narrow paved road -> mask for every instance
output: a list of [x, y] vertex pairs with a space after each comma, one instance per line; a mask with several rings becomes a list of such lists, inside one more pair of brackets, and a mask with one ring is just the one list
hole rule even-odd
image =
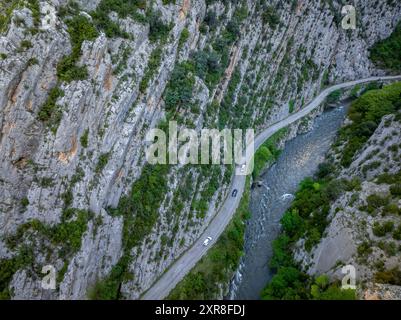
[[[238, 206], [245, 186], [246, 176], [240, 175], [235, 175], [232, 184], [231, 190], [237, 189], [238, 193], [236, 197], [232, 197], [230, 192], [220, 210], [213, 219], [202, 235], [178, 260], [174, 262], [166, 272], [143, 294], [142, 299], [147, 300], [157, 300], [164, 299], [169, 293], [195, 265], [212, 246], [228, 225]], [[401, 80], [401, 75], [399, 76], [374, 77], [337, 84], [322, 91], [317, 97], [301, 110], [293, 114], [269, 127], [259, 134], [255, 139], [255, 145], [254, 149], [256, 150], [270, 137], [279, 130], [291, 124], [307, 115], [321, 104], [330, 93], [340, 89], [378, 80]], [[203, 246], [203, 240], [209, 236], [213, 238], [213, 243], [207, 247]], [[245, 163], [249, 163], [251, 155], [249, 153]]]

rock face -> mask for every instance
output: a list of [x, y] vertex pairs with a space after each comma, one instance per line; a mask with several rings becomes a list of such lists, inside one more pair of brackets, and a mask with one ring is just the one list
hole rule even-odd
[[[401, 263], [401, 259], [398, 254], [401, 243], [398, 236], [392, 231], [401, 225], [401, 221], [397, 212], [401, 206], [400, 200], [390, 190], [393, 181], [383, 178], [401, 173], [401, 152], [400, 148], [401, 130], [400, 114], [396, 115], [391, 115], [383, 117], [381, 124], [352, 163], [349, 168], [343, 170], [340, 177], [357, 178], [361, 180], [360, 189], [347, 192], [338, 198], [331, 206], [329, 217], [330, 223], [320, 243], [310, 252], [306, 252], [303, 248], [301, 240], [295, 254], [296, 260], [300, 262], [308, 273], [312, 275], [328, 274], [334, 279], [339, 280], [343, 279], [342, 266], [351, 264], [355, 269], [356, 280], [363, 286], [359, 294], [361, 298], [370, 299], [399, 299], [400, 287], [374, 283], [376, 272], [398, 268]], [[371, 200], [372, 195], [385, 199], [387, 204], [374, 205]], [[388, 231], [383, 233], [376, 227], [390, 223], [393, 227]], [[374, 207], [374, 210], [369, 210], [369, 205]]]
[[[9, 21], [0, 35], [0, 227], [1, 232], [0, 257], [3, 261], [15, 259], [25, 246], [32, 248], [32, 262], [16, 269], [7, 287], [14, 298], [39, 299], [43, 298], [62, 299], [86, 298], [89, 291], [101, 279], [105, 278], [124, 255], [130, 255], [129, 276], [120, 288], [122, 297], [134, 299], [139, 297], [155, 280], [199, 235], [212, 218], [229, 186], [230, 172], [224, 167], [214, 177], [213, 170], [202, 171], [199, 167], [174, 166], [167, 175], [167, 191], [157, 211], [157, 220], [142, 240], [125, 252], [124, 227], [127, 223], [123, 216], [110, 214], [124, 195], [129, 195], [133, 183], [141, 178], [145, 164], [145, 135], [171, 114], [166, 108], [165, 89], [170, 85], [172, 72], [185, 60], [195, 61], [196, 53], [215, 51], [226, 37], [235, 36], [217, 60], [209, 59], [210, 64], [216, 63], [224, 70], [213, 84], [195, 68], [188, 76], [195, 78], [190, 101], [197, 108], [174, 111], [182, 121], [180, 125], [200, 129], [210, 124], [210, 114], [214, 117], [213, 124], [234, 125], [222, 119], [247, 119], [234, 124], [243, 127], [254, 127], [259, 130], [288, 115], [290, 100], [296, 111], [325, 85], [384, 73], [375, 69], [368, 57], [368, 48], [377, 40], [387, 37], [401, 19], [401, 2], [367, 0], [357, 6], [358, 28], [347, 31], [340, 28], [341, 1], [271, 1], [271, 6], [265, 8], [257, 1], [213, 1], [208, 5], [202, 0], [154, 1], [153, 7], [146, 1], [169, 31], [162, 39], [153, 39], [154, 26], [137, 18], [148, 13], [138, 7], [132, 17], [110, 12], [109, 19], [118, 25], [128, 36], [107, 36], [100, 25], [96, 39], [83, 41], [77, 66], [86, 66], [87, 76], [79, 80], [63, 81], [58, 75], [57, 68], [64, 57], [71, 55], [74, 50], [67, 25], [69, 15], [82, 16], [92, 22], [90, 14], [102, 0], [78, 1], [79, 8], [57, 16], [68, 1], [48, 0], [27, 7], [15, 6], [11, 12]], [[62, 256], [63, 244], [38, 227], [28, 234], [22, 234], [14, 247], [6, 240], [32, 221], [39, 221], [42, 225], [55, 228], [61, 224], [67, 208], [91, 212], [85, 223], [79, 247]], [[58, 110], [56, 125], [51, 127], [40, 119], [40, 113], [51, 98], [54, 87], [63, 91], [53, 102]], [[57, 280], [57, 290], [42, 289], [40, 269], [45, 265], [53, 265], [60, 276]], [[351, 255], [354, 250], [350, 241], [344, 241], [343, 255]], [[217, 186], [210, 196], [206, 191], [213, 179], [217, 179]], [[206, 204], [206, 210], [194, 209], [192, 204], [201, 200]], [[331, 263], [321, 261], [314, 268], [328, 268]], [[191, 195], [180, 195], [179, 190], [190, 190]]]

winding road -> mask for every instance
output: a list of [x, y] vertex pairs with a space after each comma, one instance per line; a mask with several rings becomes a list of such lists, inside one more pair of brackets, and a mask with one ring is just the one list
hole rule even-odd
[[[232, 197], [230, 191], [221, 208], [212, 220], [199, 239], [184, 253], [175, 261], [161, 277], [157, 279], [149, 289], [142, 295], [141, 299], [148, 300], [158, 300], [163, 299], [168, 296], [169, 292], [174, 288], [205, 254], [213, 245], [203, 246], [204, 239], [209, 236], [213, 238], [213, 243], [216, 241], [226, 228], [234, 214], [240, 202], [242, 194], [245, 188], [246, 176], [236, 174], [232, 182], [231, 190], [237, 189], [238, 193], [236, 197]], [[401, 80], [401, 75], [397, 76], [372, 77], [338, 84], [325, 89], [304, 108], [267, 128], [258, 135], [255, 139], [254, 150], [256, 150], [270, 137], [279, 130], [293, 123], [307, 115], [321, 104], [329, 94], [337, 90], [365, 83], [381, 80]], [[251, 157], [254, 155], [247, 152], [246, 164], [250, 163]]]

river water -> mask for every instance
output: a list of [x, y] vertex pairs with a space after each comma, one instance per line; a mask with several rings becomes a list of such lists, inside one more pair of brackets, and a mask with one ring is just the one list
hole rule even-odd
[[261, 187], [256, 186], [251, 190], [250, 209], [252, 214], [247, 224], [245, 236], [245, 244], [244, 255], [241, 260], [239, 268], [231, 284], [229, 296], [230, 299], [260, 299], [260, 293], [273, 276], [268, 266], [269, 261], [272, 255], [272, 242], [280, 233], [280, 219], [291, 203], [293, 196], [302, 180], [316, 172], [319, 164], [323, 162], [326, 154], [334, 140], [336, 133], [344, 120], [346, 112], [346, 106], [340, 107], [326, 111], [315, 120], [312, 130], [287, 142], [283, 151], [275, 164], [263, 175], [257, 180], [263, 182]]

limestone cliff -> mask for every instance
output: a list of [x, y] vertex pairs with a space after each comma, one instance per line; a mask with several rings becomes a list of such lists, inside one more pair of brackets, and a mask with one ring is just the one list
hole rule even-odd
[[[2, 2], [0, 16], [0, 226], [1, 233], [0, 252], [2, 274], [0, 288], [4, 297], [38, 299], [70, 299], [85, 298], [98, 281], [117, 273], [115, 266], [123, 266], [124, 276], [117, 285], [120, 298], [137, 299], [198, 236], [214, 215], [228, 188], [232, 172], [227, 167], [211, 168], [174, 166], [157, 170], [146, 166], [144, 137], [149, 130], [163, 124], [163, 120], [177, 120], [181, 127], [233, 127], [261, 129], [297, 110], [327, 84], [385, 73], [373, 66], [368, 57], [368, 48], [375, 42], [388, 36], [401, 19], [401, 3], [397, 1], [355, 1], [358, 15], [357, 29], [346, 31], [341, 28], [341, 1], [261, 1], [167, 0], [145, 1], [80, 0], [72, 3], [65, 0], [15, 0]], [[41, 268], [52, 264], [58, 272], [56, 291], [41, 288]]]

